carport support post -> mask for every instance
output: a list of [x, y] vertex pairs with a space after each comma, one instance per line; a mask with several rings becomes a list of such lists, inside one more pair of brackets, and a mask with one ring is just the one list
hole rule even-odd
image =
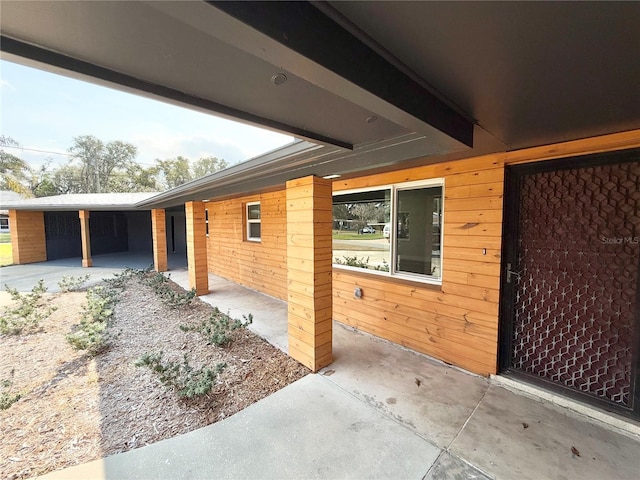
[[165, 209], [151, 209], [152, 230], [153, 246], [154, 269], [158, 272], [164, 272], [168, 270], [167, 251], [166, 225], [165, 222]]
[[205, 207], [203, 202], [187, 202], [185, 205], [186, 225], [189, 284], [191, 289], [195, 289], [197, 295], [204, 295], [209, 294], [206, 238]]
[[286, 182], [288, 298], [288, 339], [289, 355], [308, 367], [315, 372], [333, 362], [332, 355], [332, 183], [314, 175]]
[[82, 253], [83, 256], [82, 261], [82, 267], [91, 267], [92, 265], [91, 253], [90, 234], [89, 222], [90, 214], [89, 210], [80, 210], [79, 213], [81, 231]]

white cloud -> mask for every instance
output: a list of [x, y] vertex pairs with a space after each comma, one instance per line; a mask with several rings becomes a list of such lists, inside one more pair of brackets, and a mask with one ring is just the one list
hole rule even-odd
[[0, 78], [0, 88], [7, 88], [14, 91], [17, 90], [9, 81], [3, 78]]
[[240, 142], [236, 139], [222, 138], [218, 135], [205, 135], [199, 134], [189, 135], [169, 132], [165, 130], [152, 133], [136, 134], [127, 140], [137, 146], [139, 151], [137, 159], [140, 163], [149, 164], [156, 159], [162, 159], [175, 157], [181, 155], [192, 160], [207, 156], [213, 156], [225, 160], [230, 164], [241, 162], [291, 141], [289, 137], [277, 135], [273, 138], [265, 150], [264, 137], [261, 144], [255, 144], [250, 136], [251, 132], [245, 132], [244, 141]]

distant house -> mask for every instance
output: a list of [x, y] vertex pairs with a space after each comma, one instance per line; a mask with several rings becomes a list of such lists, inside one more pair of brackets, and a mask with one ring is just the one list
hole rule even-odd
[[[640, 97], [639, 2], [250, 2], [3, 2], [1, 50], [15, 60], [72, 75], [263, 126], [304, 139], [174, 189], [145, 198], [75, 197], [25, 200], [9, 205], [15, 263], [41, 262], [54, 255], [80, 255], [87, 267], [96, 251], [141, 248], [153, 252], [155, 269], [165, 272], [170, 253], [186, 255], [191, 286], [200, 294], [209, 293], [209, 272], [288, 302], [288, 354], [315, 371], [334, 361], [332, 322], [337, 321], [481, 375], [499, 374], [640, 420]], [[351, 235], [332, 231], [339, 205], [379, 212], [366, 217], [384, 225], [382, 235]]]
[[[7, 202], [11, 202], [21, 200], [23, 197], [19, 194], [15, 192], [11, 191], [0, 190], [0, 205], [1, 205]], [[4, 210], [0, 209], [0, 233], [10, 233], [10, 227], [8, 210]]]

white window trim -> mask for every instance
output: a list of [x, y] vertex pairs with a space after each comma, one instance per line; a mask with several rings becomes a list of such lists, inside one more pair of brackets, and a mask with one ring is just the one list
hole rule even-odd
[[[249, 206], [260, 205], [259, 201], [256, 202], [247, 202], [245, 206], [246, 226], [246, 237], [247, 241], [257, 242], [261, 242], [261, 237], [250, 237], [250, 224], [254, 224], [257, 223], [261, 225], [261, 219], [249, 219]], [[262, 229], [260, 225], [260, 233], [262, 233]], [[261, 216], [261, 206], [260, 208], [260, 218]]]
[[406, 182], [339, 191], [334, 193], [333, 197], [350, 194], [375, 191], [390, 190], [391, 207], [390, 216], [390, 239], [395, 239], [397, 234], [397, 222], [395, 221], [397, 210], [397, 191], [410, 190], [427, 187], [442, 187], [441, 208], [442, 212], [440, 238], [440, 270], [441, 274], [439, 278], [435, 278], [420, 274], [397, 271], [395, 259], [396, 245], [396, 241], [390, 241], [389, 257], [389, 272], [366, 269], [339, 264], [333, 264], [334, 268], [394, 279], [392, 278], [421, 283], [435, 285], [442, 285], [442, 278], [444, 271], [444, 250], [443, 246], [444, 238], [444, 226], [445, 178], [430, 179]]

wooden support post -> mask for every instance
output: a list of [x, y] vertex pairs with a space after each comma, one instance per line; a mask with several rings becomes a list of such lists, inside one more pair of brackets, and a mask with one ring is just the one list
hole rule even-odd
[[195, 288], [197, 295], [205, 295], [209, 293], [206, 237], [205, 214], [205, 207], [203, 202], [188, 202], [185, 204], [186, 226], [188, 267], [190, 288]]
[[92, 265], [91, 251], [90, 232], [89, 220], [90, 216], [90, 212], [87, 210], [80, 210], [79, 213], [81, 232], [82, 254], [82, 267], [91, 267]]
[[165, 209], [151, 209], [152, 229], [153, 247], [154, 269], [158, 272], [164, 272], [168, 270], [167, 244], [165, 216]]
[[13, 263], [16, 264], [22, 264], [47, 261], [46, 248], [46, 242], [44, 220], [44, 214], [40, 211], [9, 210], [9, 221]]
[[308, 367], [314, 372], [332, 363], [332, 185], [330, 181], [312, 176], [286, 182], [287, 224], [288, 313], [288, 333], [289, 355]]

